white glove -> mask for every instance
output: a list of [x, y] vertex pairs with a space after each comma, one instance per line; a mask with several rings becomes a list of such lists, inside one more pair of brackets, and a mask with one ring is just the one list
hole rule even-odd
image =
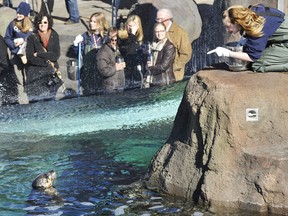
[[221, 56], [225, 57], [229, 57], [230, 56], [230, 52], [232, 52], [228, 49], [223, 47], [217, 47], [217, 48], [206, 53], [209, 54], [216, 52], [214, 53], [216, 53], [218, 57], [223, 57]]
[[78, 34], [80, 35], [77, 35], [73, 43], [75, 45], [73, 46], [78, 46], [79, 43], [83, 42], [83, 38], [82, 35]]
[[24, 39], [22, 38], [18, 38], [14, 39], [14, 43], [17, 47], [18, 46], [24, 43]]

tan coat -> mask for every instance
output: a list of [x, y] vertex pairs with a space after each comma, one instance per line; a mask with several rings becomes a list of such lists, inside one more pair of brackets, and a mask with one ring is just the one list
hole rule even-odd
[[185, 66], [187, 62], [191, 59], [192, 53], [192, 48], [190, 40], [189, 42], [189, 37], [187, 32], [181, 27], [174, 22], [173, 22], [168, 32], [168, 37], [175, 47], [176, 49], [176, 53], [174, 62], [173, 66], [173, 70], [176, 81], [179, 81], [183, 79], [185, 71]]

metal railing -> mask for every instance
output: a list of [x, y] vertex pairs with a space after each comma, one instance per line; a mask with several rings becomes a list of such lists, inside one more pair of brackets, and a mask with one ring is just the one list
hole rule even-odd
[[120, 0], [112, 0], [111, 4], [112, 8], [112, 21], [111, 25], [114, 27], [117, 25], [118, 11], [120, 3]]

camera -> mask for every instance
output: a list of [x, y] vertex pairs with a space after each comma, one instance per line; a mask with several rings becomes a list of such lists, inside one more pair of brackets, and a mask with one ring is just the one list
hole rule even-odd
[[116, 63], [120, 63], [124, 62], [124, 58], [123, 57], [118, 55], [117, 57], [116, 55]]
[[59, 78], [57, 73], [55, 71], [54, 73], [50, 75], [50, 78], [47, 83], [47, 86], [50, 87], [54, 86], [60, 82], [61, 82], [61, 79]]

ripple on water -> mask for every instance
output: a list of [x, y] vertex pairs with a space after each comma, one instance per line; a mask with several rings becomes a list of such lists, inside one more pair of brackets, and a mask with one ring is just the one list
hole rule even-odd
[[[0, 183], [0, 210], [0, 214], [6, 216], [25, 215], [112, 215], [125, 213], [135, 215], [165, 215], [174, 214], [183, 215], [182, 203], [178, 204], [157, 193], [133, 185], [128, 189], [128, 185], [142, 178], [151, 158], [166, 140], [171, 130], [173, 120], [181, 100], [184, 84], [178, 88], [176, 84], [161, 89], [151, 89], [116, 95], [96, 97], [90, 97], [30, 104], [0, 107], [0, 170], [1, 174]], [[31, 188], [32, 181], [38, 174], [46, 172], [52, 169], [56, 170], [57, 176], [55, 183], [56, 193], [44, 193]]]

